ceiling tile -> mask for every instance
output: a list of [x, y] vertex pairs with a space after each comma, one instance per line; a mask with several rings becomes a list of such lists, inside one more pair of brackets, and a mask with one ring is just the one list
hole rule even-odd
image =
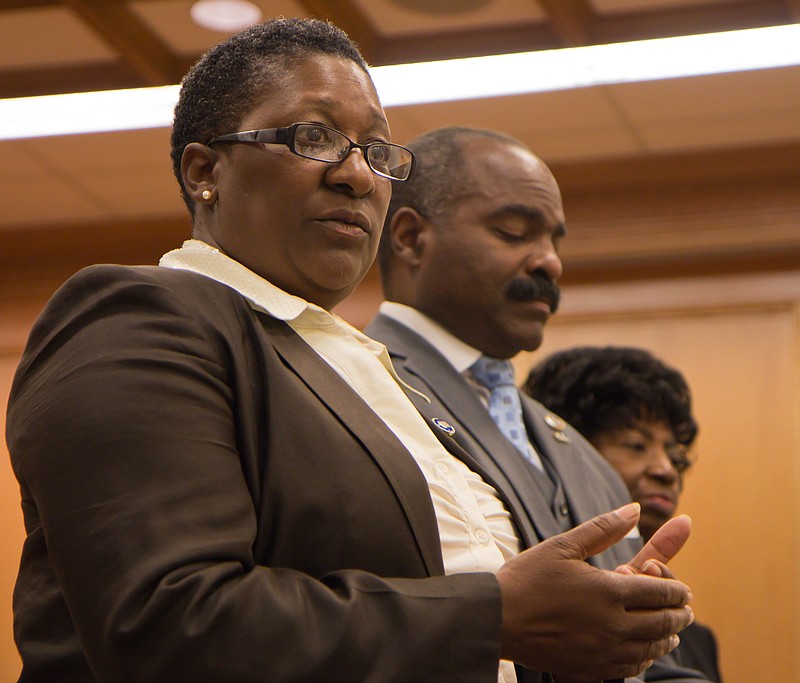
[[[800, 67], [787, 67], [778, 69], [757, 70], [719, 75], [624, 84], [607, 86], [632, 121], [649, 121], [671, 119], [690, 119], [715, 116], [723, 119], [733, 115], [793, 108], [800, 112]], [[800, 132], [800, 116], [798, 116], [798, 129]]]
[[693, 119], [673, 120], [668, 119], [645, 123], [640, 126], [639, 131], [646, 142], [649, 151], [658, 152], [668, 152], [772, 144], [791, 140], [800, 142], [800, 110], [791, 110], [787, 109], [748, 115], [735, 115], [723, 119], [698, 117]]
[[114, 59], [113, 51], [83, 22], [68, 7], [54, 6], [12, 11], [3, 11], [0, 23], [0, 63], [3, 69], [24, 67], [31, 68], [46, 65], [53, 65]]
[[5, 140], [0, 142], [0, 158], [2, 162], [0, 166], [0, 178], [4, 183], [7, 176], [13, 177], [41, 172], [47, 170], [47, 164], [42, 161], [37, 154], [33, 153], [29, 145], [30, 140]]
[[100, 198], [107, 207], [109, 218], [120, 219], [133, 219], [158, 216], [188, 215], [188, 211], [180, 198], [179, 186], [169, 168], [157, 168], [145, 166], [134, 166], [115, 173], [102, 172], [98, 170], [82, 174], [81, 183], [88, 191]]
[[677, 9], [690, 6], [701, 7], [706, 7], [714, 5], [723, 5], [742, 1], [740, 0], [588, 0], [593, 8], [599, 13], [640, 12], [644, 10]]
[[534, 152], [548, 163], [597, 160], [607, 157], [625, 157], [639, 154], [644, 150], [638, 139], [622, 126], [606, 127], [599, 126], [575, 129], [562, 129], [547, 131], [516, 131], [514, 135], [524, 141]]
[[164, 128], [139, 130], [99, 133], [95, 134], [58, 136], [42, 138], [31, 138], [25, 142], [31, 153], [41, 160], [41, 163], [54, 170], [73, 173], [94, 169], [116, 169], [123, 174], [126, 168], [145, 165], [169, 170], [171, 166], [170, 153], [170, 129]]
[[465, 125], [478, 127], [495, 128], [506, 131], [523, 129], [533, 131], [548, 131], [586, 127], [611, 126], [619, 124], [620, 118], [612, 102], [601, 88], [585, 88], [499, 98], [489, 98], [392, 108], [386, 110], [391, 122], [397, 112], [403, 112], [423, 130], [450, 125]]
[[507, 26], [519, 22], [542, 21], [546, 15], [538, 4], [529, 0], [490, 0], [481, 7], [466, 11], [445, 12], [437, 11], [437, 3], [433, 0], [427, 3], [430, 11], [413, 10], [391, 0], [352, 0], [382, 35], [396, 37], [400, 35], [454, 30], [459, 29], [490, 28], [500, 26]]
[[4, 194], [3, 209], [0, 213], [0, 227], [39, 226], [50, 223], [65, 223], [95, 220], [103, 217], [103, 210], [91, 199], [75, 191], [75, 187], [68, 179], [51, 176], [29, 176], [22, 175], [15, 177], [7, 177], [3, 179], [3, 188]]
[[386, 110], [386, 114], [391, 130], [391, 140], [396, 143], [403, 144], [409, 141], [427, 130], [427, 126], [423, 121], [423, 117], [415, 115], [416, 107], [394, 107]]
[[452, 125], [462, 125], [500, 130], [521, 139], [543, 158], [552, 161], [562, 161], [580, 158], [593, 159], [607, 155], [618, 156], [641, 152], [643, 148], [619, 112], [613, 100], [603, 88], [586, 88], [502, 98], [493, 98], [405, 107], [390, 108], [387, 112], [395, 141], [403, 143], [431, 129]]
[[[157, 2], [149, 1], [128, 2], [131, 9], [168, 45], [176, 52], [187, 55], [200, 54], [227, 37], [228, 34], [209, 30], [194, 23], [189, 13], [194, 0], [161, 0]], [[307, 17], [309, 15], [300, 2], [293, 0], [250, 0], [261, 8], [266, 20], [278, 16]]]

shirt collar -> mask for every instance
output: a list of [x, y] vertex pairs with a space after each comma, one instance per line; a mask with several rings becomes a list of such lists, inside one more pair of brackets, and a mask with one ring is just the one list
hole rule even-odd
[[385, 346], [369, 337], [336, 314], [296, 296], [289, 294], [214, 247], [194, 238], [184, 242], [180, 248], [169, 252], [161, 257], [159, 266], [190, 271], [206, 276], [230, 287], [247, 299], [252, 308], [289, 323], [295, 330], [330, 327], [335, 327], [353, 337], [361, 344], [371, 351], [400, 383], [429, 401], [424, 395], [404, 383], [396, 374]]
[[463, 373], [482, 355], [480, 351], [460, 340], [432, 319], [415, 308], [394, 302], [385, 301], [380, 304], [380, 313], [397, 321], [408, 327], [424, 338], [440, 353], [448, 360], [459, 373]]
[[247, 299], [253, 308], [280, 320], [287, 321], [294, 320], [306, 311], [320, 311], [328, 313], [318, 306], [284, 291], [219, 250], [199, 240], [191, 239], [184, 242], [180, 248], [169, 252], [160, 258], [159, 266], [190, 271], [204, 275], [234, 289]]

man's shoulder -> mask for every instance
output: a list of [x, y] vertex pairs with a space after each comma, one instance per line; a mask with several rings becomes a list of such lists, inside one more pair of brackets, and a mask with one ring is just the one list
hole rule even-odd
[[403, 323], [387, 315], [378, 313], [367, 325], [364, 329], [365, 334], [387, 346], [391, 351], [396, 347], [404, 348], [408, 346], [415, 346], [424, 341], [423, 337], [414, 330]]
[[[386, 346], [398, 372], [402, 375], [403, 366], [410, 363], [416, 366], [420, 364], [431, 370], [433, 362], [436, 367], [449, 367], [449, 362], [424, 336], [404, 323], [384, 314], [379, 313], [364, 329], [366, 335]], [[423, 373], [423, 368], [415, 366], [415, 373]]]

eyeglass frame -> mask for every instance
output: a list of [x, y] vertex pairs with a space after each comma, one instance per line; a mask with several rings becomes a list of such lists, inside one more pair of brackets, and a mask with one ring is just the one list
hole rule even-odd
[[[416, 156], [409, 148], [393, 143], [376, 141], [363, 144], [355, 142], [342, 132], [329, 126], [308, 122], [298, 122], [289, 126], [245, 131], [217, 136], [213, 138], [206, 144], [210, 146], [217, 143], [274, 144], [282, 144], [289, 148], [291, 152], [300, 157], [324, 163], [334, 164], [341, 163], [349, 156], [353, 149], [359, 149], [370, 170], [378, 176], [403, 183], [410, 178], [416, 165]], [[302, 126], [310, 126], [327, 130], [337, 134], [349, 142], [349, 146], [341, 158], [336, 160], [321, 159], [298, 152], [295, 147], [295, 138], [297, 129]], [[377, 170], [372, 164], [368, 150], [378, 146], [383, 146], [402, 150], [410, 154], [410, 167], [406, 178], [399, 178]]]

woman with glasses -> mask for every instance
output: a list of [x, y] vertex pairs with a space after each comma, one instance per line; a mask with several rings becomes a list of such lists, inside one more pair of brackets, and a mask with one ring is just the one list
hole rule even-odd
[[[637, 510], [630, 506], [575, 531], [559, 545], [505, 559], [487, 529], [515, 530], [499, 494], [458, 459], [444, 425], [432, 428], [413, 407], [383, 348], [331, 312], [357, 285], [374, 261], [393, 183], [407, 180], [415, 163], [411, 152], [391, 142], [389, 127], [366, 64], [345, 33], [317, 20], [277, 19], [239, 33], [206, 53], [183, 79], [171, 137], [174, 171], [192, 218], [192, 238], [151, 266], [94, 265], [76, 274], [54, 295], [32, 331], [10, 394], [7, 436], [28, 532], [14, 598], [15, 628], [25, 683], [107, 681], [248, 683], [333, 682], [514, 681], [513, 659], [533, 668], [563, 660], [565, 675], [598, 678], [628, 675], [675, 646], [675, 634], [691, 620], [688, 587], [676, 580], [598, 571], [583, 563], [583, 549], [620, 539], [636, 524]], [[548, 594], [585, 592], [584, 611], [543, 609], [527, 587], [541, 575]], [[445, 575], [444, 550], [474, 558], [463, 574]], [[557, 658], [546, 637], [556, 625], [567, 632], [559, 642], [573, 656]], [[445, 530], [455, 548], [444, 548]]]
[[[690, 388], [682, 374], [643, 349], [626, 347], [585, 347], [572, 348], [555, 353], [541, 361], [530, 372], [522, 389], [569, 423], [585, 436], [621, 475], [633, 500], [641, 505], [639, 528], [644, 539], [648, 541], [664, 523], [675, 515], [686, 474], [694, 463], [692, 447], [699, 429], [692, 413]], [[721, 681], [715, 637], [708, 628], [695, 623], [681, 633], [680, 654], [684, 665], [701, 670], [714, 681]]]

